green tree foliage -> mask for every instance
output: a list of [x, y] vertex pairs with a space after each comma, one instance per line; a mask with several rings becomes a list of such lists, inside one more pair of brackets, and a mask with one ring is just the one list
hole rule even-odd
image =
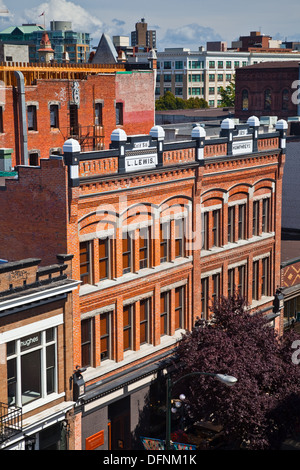
[[187, 100], [181, 99], [183, 98], [175, 97], [169, 90], [162, 96], [156, 100], [155, 109], [158, 111], [165, 110], [188, 109], [195, 109], [208, 108], [208, 103], [202, 98], [197, 97], [190, 98]]
[[[299, 393], [300, 367], [293, 359], [295, 340], [299, 341], [299, 334], [291, 333], [279, 337], [274, 329], [270, 327], [262, 313], [252, 314], [245, 307], [245, 300], [236, 294], [230, 298], [222, 298], [213, 308], [213, 322], [197, 327], [185, 334], [177, 349], [179, 364], [174, 380], [196, 371], [234, 375], [238, 380], [234, 386], [228, 387], [212, 377], [200, 375], [195, 376], [191, 379], [182, 379], [179, 385], [174, 388], [173, 393], [185, 393], [190, 413], [195, 421], [202, 419], [222, 425], [225, 435], [230, 443], [234, 442], [237, 447], [256, 450], [278, 449], [283, 441], [300, 423], [300, 398]], [[180, 391], [175, 391], [176, 387], [180, 387]]]
[[226, 88], [222, 87], [220, 88], [221, 102], [221, 107], [234, 107], [235, 105], [235, 78], [233, 78], [229, 85]]

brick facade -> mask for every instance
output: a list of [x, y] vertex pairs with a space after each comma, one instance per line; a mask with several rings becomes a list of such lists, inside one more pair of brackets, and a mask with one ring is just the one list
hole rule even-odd
[[[104, 431], [104, 446], [108, 446], [108, 429], [111, 429], [113, 443], [120, 429], [116, 423], [115, 406], [124, 402], [124, 424], [132, 411], [126, 400], [134, 397], [142, 383], [146, 391], [153, 378], [157, 378], [184, 330], [191, 330], [197, 318], [210, 319], [209, 306], [212, 300], [222, 294], [227, 296], [231, 289], [238, 287], [244, 294], [251, 308], [272, 315], [275, 290], [280, 283], [281, 184], [285, 157], [286, 122], [280, 121], [274, 134], [258, 135], [258, 122], [254, 119], [241, 128], [226, 118], [222, 124], [219, 138], [206, 139], [202, 128], [195, 127], [190, 141], [164, 143], [162, 128], [152, 127], [149, 134], [128, 136], [119, 130], [112, 133], [110, 149], [91, 153], [79, 153], [77, 142], [69, 141], [63, 157], [42, 160], [39, 168], [20, 167], [18, 179], [8, 181], [0, 194], [1, 204], [0, 225], [6, 227], [0, 235], [0, 257], [18, 258], [30, 246], [33, 254], [49, 262], [59, 250], [74, 255], [72, 263], [72, 278], [83, 282], [73, 295], [73, 367], [82, 366], [88, 368], [83, 374], [86, 385], [86, 395], [75, 405], [75, 415], [82, 413], [82, 449], [88, 437], [88, 420], [101, 409], [104, 413], [96, 432]], [[275, 329], [282, 330], [282, 317], [275, 314], [273, 321]], [[23, 210], [13, 211], [21, 201]], [[119, 436], [124, 446], [127, 441]], [[127, 434], [134, 430], [127, 427]]]

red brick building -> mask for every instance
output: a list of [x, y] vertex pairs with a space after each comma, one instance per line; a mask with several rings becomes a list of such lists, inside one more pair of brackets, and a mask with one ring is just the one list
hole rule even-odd
[[[33, 254], [49, 265], [57, 252], [72, 254], [72, 279], [81, 280], [81, 286], [73, 294], [73, 365], [87, 368], [83, 373], [85, 388], [75, 401], [74, 416], [76, 425], [71, 439], [75, 449], [129, 449], [136, 446], [140, 435], [158, 437], [165, 430], [155, 427], [160, 420], [155, 413], [165, 370], [183, 332], [192, 328], [197, 318], [210, 319], [210, 303], [221, 294], [229, 295], [236, 286], [246, 296], [251, 309], [264, 311], [277, 330], [282, 330], [281, 312], [273, 311], [274, 294], [280, 283], [280, 246], [282, 179], [285, 155], [286, 122], [280, 121], [274, 134], [258, 135], [259, 119], [252, 117], [246, 125], [237, 126], [229, 119], [223, 120], [219, 137], [206, 139], [204, 128], [194, 127], [190, 140], [182, 142], [164, 142], [164, 130], [158, 126], [151, 127], [150, 134], [128, 136], [122, 128], [112, 131], [110, 149], [94, 152], [81, 152], [78, 142], [71, 139], [65, 142], [62, 155], [40, 160], [39, 167], [19, 166], [17, 179], [7, 180], [0, 193], [0, 257], [12, 260], [20, 257], [30, 248]], [[146, 415], [146, 405], [153, 400], [151, 417]]]
[[128, 132], [148, 133], [153, 125], [154, 115], [154, 72], [145, 65], [145, 70], [131, 70], [123, 64], [106, 65], [100, 64], [59, 64], [39, 64], [35, 65], [15, 64], [11, 66], [0, 66], [0, 78], [2, 85], [0, 92], [0, 149], [11, 149], [11, 166], [27, 163], [38, 166], [40, 158], [47, 158], [51, 154], [61, 154], [63, 143], [70, 137], [76, 138], [80, 143], [83, 150], [98, 150], [108, 148], [112, 131], [118, 126]]
[[258, 117], [267, 116], [276, 116], [280, 119], [285, 119], [298, 115], [298, 97], [299, 61], [286, 61], [284, 62], [265, 62], [237, 69], [236, 68], [235, 87], [235, 117], [242, 120], [247, 120], [249, 116], [254, 115]]

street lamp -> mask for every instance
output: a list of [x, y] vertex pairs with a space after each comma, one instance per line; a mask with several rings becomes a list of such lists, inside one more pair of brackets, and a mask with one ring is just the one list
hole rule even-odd
[[[175, 385], [179, 382], [185, 378], [192, 376], [199, 375], [204, 375], [213, 377], [225, 384], [225, 385], [230, 386], [234, 385], [237, 381], [237, 378], [229, 375], [216, 373], [200, 372], [192, 372], [181, 377], [173, 383], [169, 375], [167, 377], [167, 411], [166, 434], [166, 450], [170, 450], [171, 446], [170, 441], [171, 443], [171, 408], [172, 390]], [[186, 399], [183, 394], [181, 399]]]

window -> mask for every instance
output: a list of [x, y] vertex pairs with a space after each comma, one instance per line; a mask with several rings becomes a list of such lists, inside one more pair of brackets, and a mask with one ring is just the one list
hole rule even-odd
[[245, 265], [238, 267], [238, 290], [240, 295], [245, 298], [246, 292], [246, 285], [245, 281], [246, 281], [245, 277], [246, 273]]
[[271, 91], [270, 89], [266, 89], [264, 93], [264, 110], [271, 110], [271, 106], [272, 102], [271, 97]]
[[170, 261], [170, 222], [167, 222], [160, 224], [160, 262], [162, 263]]
[[53, 128], [59, 128], [59, 106], [55, 104], [51, 104], [53, 105], [50, 105], [50, 127]]
[[208, 245], [208, 220], [209, 214], [208, 212], [204, 212], [202, 215], [202, 229], [201, 227], [202, 235], [202, 249], [207, 250], [208, 250], [209, 246]]
[[253, 204], [253, 235], [255, 236], [259, 235], [259, 201], [254, 201]]
[[181, 87], [176, 87], [175, 90], [175, 96], [182, 96], [183, 94], [183, 88]]
[[237, 68], [238, 68], [240, 64], [239, 61], [234, 61], [234, 67]]
[[169, 318], [170, 318], [169, 314], [170, 304], [169, 299], [170, 293], [168, 292], [163, 292], [165, 293], [161, 293], [160, 300], [160, 332], [161, 336], [168, 335], [169, 333]]
[[253, 272], [252, 274], [253, 278], [252, 285], [252, 299], [254, 300], [258, 300], [259, 298], [259, 261], [255, 261], [254, 263], [253, 261]]
[[212, 303], [217, 302], [219, 298], [220, 294], [220, 274], [218, 273], [212, 276], [212, 286], [213, 284], [212, 291]]
[[184, 219], [179, 219], [175, 220], [175, 257], [183, 257], [184, 255]]
[[200, 61], [194, 60], [196, 61], [191, 61], [190, 64], [190, 68], [193, 69], [198, 69], [203, 68], [203, 63], [204, 62]]
[[171, 69], [171, 61], [165, 61], [164, 64], [164, 69]]
[[183, 69], [183, 61], [175, 61], [175, 69]]
[[268, 197], [267, 199], [263, 199], [262, 208], [262, 233], [269, 232], [269, 214], [270, 200]]
[[217, 77], [218, 82], [219, 81], [223, 81], [223, 74], [218, 74]]
[[144, 228], [139, 230], [139, 269], [143, 269], [149, 267], [150, 267], [150, 263], [149, 242], [149, 230], [148, 228]]
[[215, 61], [209, 61], [209, 68], [215, 68]]
[[28, 105], [30, 106], [27, 106], [27, 116], [28, 126], [28, 130], [31, 130], [36, 131], [37, 129], [37, 119], [36, 106], [32, 105]]
[[202, 78], [200, 74], [194, 74], [189, 76], [189, 81], [194, 82], [200, 82]]
[[109, 262], [110, 256], [110, 241], [112, 241], [108, 238], [104, 238], [106, 239], [99, 239], [99, 281], [110, 278], [110, 267]]
[[202, 318], [207, 319], [208, 315], [208, 277], [201, 279], [201, 306]]
[[111, 357], [111, 353], [110, 326], [110, 312], [107, 312], [100, 314], [100, 341], [101, 357], [101, 361], [112, 358]]
[[184, 328], [184, 287], [179, 287], [175, 289], [175, 330], [179, 329]]
[[224, 68], [223, 67], [223, 61], [218, 61], [218, 69]]
[[289, 106], [289, 91], [286, 89], [282, 91], [282, 110], [288, 110]]
[[210, 107], [214, 107], [215, 103], [215, 101], [213, 100], [209, 100], [209, 105]]
[[56, 328], [48, 328], [50, 329], [31, 334], [25, 337], [7, 343], [7, 372], [8, 402], [9, 406], [24, 406], [36, 400], [57, 392], [57, 332]]
[[116, 103], [116, 125], [123, 125], [124, 120], [123, 117], [123, 103]]
[[169, 74], [165, 74], [164, 77], [164, 82], [171, 82], [171, 75]]
[[39, 164], [39, 154], [36, 152], [33, 152], [29, 153], [29, 165], [32, 166], [38, 166]]
[[83, 367], [87, 367], [92, 366], [92, 333], [93, 327], [92, 329], [93, 319], [91, 318], [84, 320], [81, 323], [81, 364]]
[[212, 213], [213, 224], [212, 231], [213, 236], [212, 239], [212, 244], [217, 247], [220, 246], [220, 210], [218, 209], [219, 210], [214, 210]]
[[123, 309], [123, 349], [124, 351], [132, 349], [133, 345], [132, 335], [133, 333], [132, 329], [133, 321], [134, 304], [130, 304], [132, 305], [124, 306]]
[[175, 74], [175, 83], [179, 83], [178, 82], [182, 83], [183, 79], [183, 75], [181, 74]]
[[201, 93], [201, 89], [199, 87], [195, 87], [191, 89], [191, 94], [194, 95], [200, 95]]
[[268, 296], [269, 294], [269, 258], [265, 258], [263, 259], [262, 260], [262, 295], [264, 296]]
[[140, 344], [150, 343], [149, 332], [149, 327], [151, 300], [149, 297], [148, 299], [144, 299], [140, 301]]
[[4, 133], [4, 129], [3, 114], [3, 108], [4, 107], [0, 106], [0, 133]]
[[234, 206], [230, 206], [229, 208], [228, 206], [228, 243], [233, 243], [235, 240], [235, 208]]
[[132, 238], [130, 233], [125, 233], [127, 234], [123, 234], [122, 245], [122, 249], [123, 269], [123, 274], [125, 274], [132, 271]]
[[248, 90], [244, 89], [242, 92], [242, 110], [248, 110], [249, 103], [248, 94]]
[[234, 276], [235, 272], [234, 268], [228, 270], [228, 298], [229, 298], [234, 295], [235, 285]]
[[209, 81], [215, 81], [215, 74], [209, 74]]
[[238, 212], [238, 239], [245, 239], [246, 237], [246, 204], [241, 204], [243, 205], [239, 205]]
[[226, 81], [231, 81], [231, 74], [226, 74]]
[[102, 103], [95, 103], [95, 126], [102, 126], [103, 124], [103, 107]]
[[80, 245], [80, 280], [81, 280], [83, 284], [87, 284], [91, 283], [90, 268], [90, 246], [89, 242], [81, 242]]
[[226, 69], [231, 69], [232, 64], [231, 61], [226, 61]]
[[209, 87], [209, 93], [210, 95], [214, 95], [215, 93], [215, 87]]

